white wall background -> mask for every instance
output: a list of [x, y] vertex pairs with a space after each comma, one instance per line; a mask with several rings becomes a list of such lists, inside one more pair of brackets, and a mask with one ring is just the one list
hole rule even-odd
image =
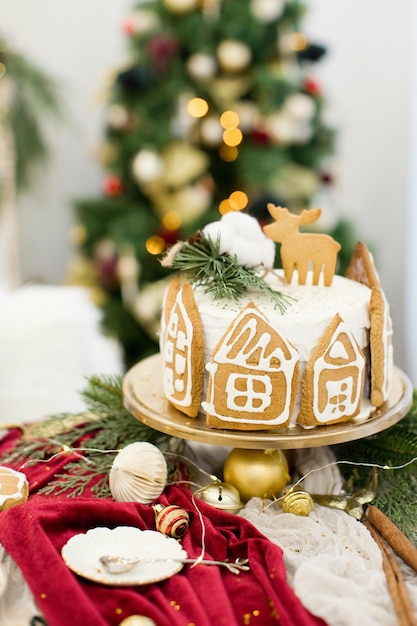
[[[417, 246], [413, 245], [406, 220], [414, 219], [414, 228], [417, 233], [413, 209], [417, 196], [412, 177], [417, 150], [411, 98], [413, 85], [417, 83], [417, 51], [411, 46], [417, 32], [417, 19], [413, 12], [413, 0], [403, 0], [395, 8], [390, 0], [306, 0], [309, 8], [304, 24], [304, 32], [313, 41], [327, 46], [328, 54], [314, 69], [339, 123], [338, 191], [333, 199], [334, 211], [353, 220], [359, 237], [373, 245], [381, 280], [390, 303], [395, 329], [396, 365], [408, 371], [417, 387], [417, 331], [413, 330], [417, 307], [411, 296], [405, 296], [405, 284], [416, 293], [417, 279], [410, 273], [405, 279], [407, 244], [414, 266], [417, 271]], [[122, 58], [125, 51], [125, 39], [120, 27], [123, 18], [133, 5], [133, 1], [74, 0], [65, 3], [54, 0], [1, 0], [0, 29], [16, 47], [29, 56], [62, 83], [71, 122], [64, 127], [57, 125], [48, 129], [53, 158], [28, 195], [20, 199], [19, 207], [23, 274], [26, 279], [36, 278], [55, 283], [62, 281], [71, 251], [68, 234], [72, 218], [72, 202], [74, 198], [97, 194], [101, 181], [101, 170], [93, 156], [93, 149], [102, 136], [101, 111], [98, 95], [105, 76]], [[407, 342], [404, 328], [407, 322]]]

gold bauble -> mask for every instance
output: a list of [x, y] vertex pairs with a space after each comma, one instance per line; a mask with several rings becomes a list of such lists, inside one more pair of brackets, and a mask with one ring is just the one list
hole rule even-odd
[[166, 189], [160, 186], [151, 192], [150, 196], [154, 203], [154, 207], [156, 211], [162, 218], [169, 212], [174, 212], [180, 217], [181, 223], [188, 224], [197, 219], [207, 211], [210, 206], [212, 199], [212, 195], [207, 186], [202, 183], [197, 181], [195, 184], [189, 185], [177, 190], [172, 190]]
[[237, 448], [231, 451], [224, 464], [223, 472], [225, 481], [237, 488], [243, 501], [247, 501], [253, 497], [270, 498], [278, 495], [287, 484], [290, 478], [287, 458], [280, 449], [254, 450], [247, 450]]
[[198, 4], [198, 0], [163, 0], [163, 3], [168, 10], [174, 13], [179, 13], [177, 14], [185, 13], [189, 12], [197, 8]]
[[161, 155], [163, 163], [163, 173], [158, 182], [163, 186], [177, 189], [185, 185], [188, 185], [208, 171], [209, 167], [209, 158], [205, 152], [185, 142], [179, 141], [175, 141], [165, 148]]
[[232, 513], [237, 513], [243, 506], [240, 496], [239, 491], [233, 486], [224, 482], [219, 481], [210, 484], [198, 490], [195, 495], [200, 499], [218, 509]]
[[309, 493], [303, 490], [290, 490], [285, 495], [281, 504], [284, 513], [291, 513], [298, 516], [308, 516], [313, 509], [314, 504], [313, 499]]

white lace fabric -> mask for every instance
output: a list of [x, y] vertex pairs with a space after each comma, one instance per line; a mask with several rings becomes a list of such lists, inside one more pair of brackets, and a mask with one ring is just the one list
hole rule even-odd
[[[272, 541], [282, 547], [289, 582], [304, 605], [313, 614], [322, 618], [331, 626], [396, 626], [398, 622], [388, 589], [385, 574], [382, 568], [382, 556], [379, 548], [364, 525], [346, 512], [315, 504], [312, 513], [307, 517], [299, 517], [289, 513], [283, 513], [279, 504], [253, 497], [239, 514], [247, 519]], [[335, 459], [330, 449], [325, 448], [297, 451], [295, 464], [300, 476], [306, 476], [301, 487], [310, 493], [325, 494], [340, 494], [342, 483], [337, 464], [330, 465]], [[401, 566], [417, 616], [417, 575], [402, 563]]]

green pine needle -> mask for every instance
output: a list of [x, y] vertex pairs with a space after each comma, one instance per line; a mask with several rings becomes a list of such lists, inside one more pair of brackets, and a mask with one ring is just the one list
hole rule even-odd
[[183, 243], [172, 262], [172, 268], [186, 272], [192, 279], [196, 286], [204, 287], [204, 293], [209, 293], [215, 301], [222, 298], [237, 301], [250, 289], [261, 291], [266, 293], [270, 296], [275, 308], [279, 309], [283, 314], [293, 298], [271, 288], [262, 277], [258, 276], [253, 269], [247, 268], [239, 264], [236, 255], [220, 254], [219, 249], [219, 241], [214, 242], [210, 239], [204, 238], [200, 232], [198, 235]]
[[[70, 497], [80, 496], [89, 487], [93, 496], [101, 498], [110, 496], [108, 481], [108, 475], [117, 452], [130, 443], [144, 441], [151, 443], [165, 451], [180, 451], [181, 442], [173, 437], [159, 432], [137, 420], [123, 407], [122, 376], [92, 376], [88, 381], [87, 387], [81, 393], [91, 413], [79, 415], [55, 415], [44, 421], [39, 427], [39, 436], [34, 437], [36, 429], [30, 433], [30, 439], [23, 436], [8, 455], [1, 460], [15, 466], [29, 460], [34, 462], [45, 460], [62, 451], [66, 445], [69, 449], [76, 448], [80, 455], [76, 462], [73, 456], [59, 473], [38, 492], [47, 495], [66, 495]], [[169, 476], [178, 471], [178, 463], [171, 456], [167, 462]], [[77, 425], [66, 427], [72, 418], [77, 418]]]
[[15, 171], [17, 188], [20, 190], [27, 187], [31, 181], [36, 166], [45, 161], [49, 154], [49, 148], [43, 126], [44, 118], [52, 116], [56, 120], [62, 119], [63, 113], [63, 106], [61, 90], [56, 81], [50, 77], [31, 61], [20, 54], [11, 50], [6, 42], [0, 38], [0, 62], [6, 67], [6, 77], [12, 81], [11, 100], [6, 111], [13, 136], [14, 146], [16, 157]]
[[[376, 497], [373, 503], [381, 509], [402, 531], [410, 540], [417, 545], [417, 529], [415, 523], [417, 516], [417, 485], [416, 472], [417, 446], [417, 391], [415, 391], [412, 406], [406, 416], [399, 422], [393, 426], [381, 432], [366, 438], [355, 441], [337, 445], [332, 448], [338, 460], [347, 460], [357, 463], [368, 463], [375, 464], [381, 467], [378, 471], [378, 489]], [[369, 469], [355, 465], [354, 471], [350, 465], [340, 465], [341, 470], [347, 480], [353, 480], [365, 483], [369, 478]], [[400, 468], [398, 469], [380, 469], [386, 466]]]

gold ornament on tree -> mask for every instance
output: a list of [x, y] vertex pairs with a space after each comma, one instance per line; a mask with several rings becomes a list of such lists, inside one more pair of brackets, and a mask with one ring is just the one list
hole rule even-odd
[[168, 10], [174, 13], [185, 13], [193, 11], [199, 5], [199, 0], [163, 0], [163, 3]]
[[237, 488], [243, 501], [248, 502], [252, 497], [271, 498], [278, 496], [290, 480], [288, 461], [284, 453], [280, 449], [254, 450], [247, 450], [237, 448], [231, 451], [224, 464], [223, 472], [225, 481]]

